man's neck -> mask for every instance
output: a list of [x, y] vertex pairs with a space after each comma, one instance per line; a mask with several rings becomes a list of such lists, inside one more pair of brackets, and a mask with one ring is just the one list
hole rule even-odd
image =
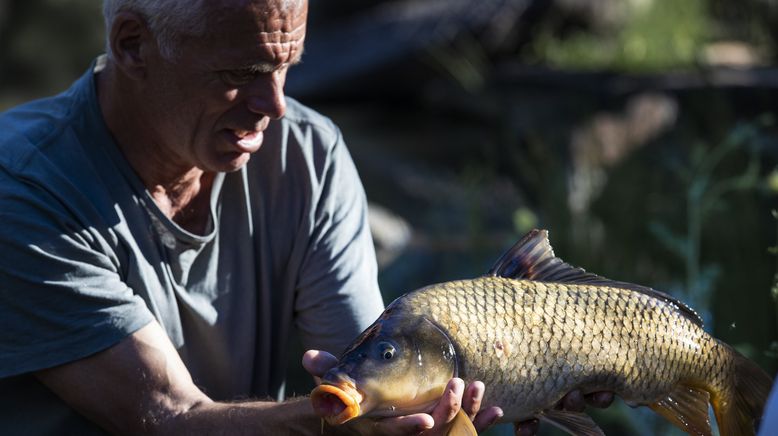
[[210, 197], [215, 173], [202, 173], [198, 176], [182, 184], [169, 186], [157, 185], [148, 189], [150, 194], [161, 211], [169, 218], [185, 229], [196, 234], [203, 234], [207, 232], [210, 213]]
[[141, 180], [162, 212], [169, 218], [184, 228], [195, 233], [201, 234], [206, 230], [210, 211], [210, 193], [214, 175], [189, 164], [182, 164], [176, 157], [165, 152], [165, 148], [157, 145], [153, 137], [146, 136], [149, 123], [141, 118], [142, 110], [131, 110], [140, 108], [135, 94], [127, 89], [117, 77], [110, 77], [118, 73], [109, 64], [97, 77], [97, 90], [99, 105], [107, 126], [122, 153]]

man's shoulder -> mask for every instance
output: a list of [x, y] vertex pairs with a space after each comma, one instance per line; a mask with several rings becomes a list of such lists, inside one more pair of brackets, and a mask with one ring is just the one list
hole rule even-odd
[[[85, 75], [66, 91], [58, 95], [22, 104], [0, 115], [0, 181], [3, 185], [0, 191], [0, 198], [4, 201], [15, 198], [27, 201], [36, 196], [49, 196], [57, 199], [60, 203], [49, 201], [50, 204], [72, 205], [78, 199], [95, 201], [117, 176], [115, 171], [111, 171], [103, 158], [92, 153], [98, 145], [111, 140], [96, 121], [94, 96], [90, 94], [88, 87], [91, 76]], [[94, 183], [100, 177], [104, 183]], [[106, 179], [105, 174], [115, 175]]]
[[298, 184], [303, 178], [317, 185], [324, 177], [327, 170], [351, 159], [339, 129], [331, 119], [295, 100], [287, 97], [287, 111], [283, 118], [271, 122], [266, 132], [265, 143], [249, 162], [249, 171], [258, 173], [261, 179], [282, 178]]
[[22, 168], [34, 156], [61, 137], [66, 127], [70, 122], [78, 100], [66, 93], [29, 102], [10, 109], [0, 114], [0, 167], [13, 172]]

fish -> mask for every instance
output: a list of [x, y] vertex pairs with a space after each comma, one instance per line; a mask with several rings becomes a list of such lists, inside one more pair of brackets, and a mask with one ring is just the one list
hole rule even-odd
[[[534, 229], [504, 254], [484, 276], [429, 285], [406, 294], [390, 303], [376, 321], [354, 340], [309, 396], [315, 412], [333, 427], [355, 419], [373, 419], [431, 411], [451, 377], [460, 377], [468, 383], [480, 379], [486, 387], [481, 407], [500, 406], [504, 412], [500, 422], [520, 422], [535, 418], [575, 435], [604, 435], [602, 430], [587, 413], [555, 408], [566, 393], [577, 389], [584, 393], [612, 391], [630, 405], [648, 407], [690, 435], [712, 435], [708, 409], [712, 405], [721, 436], [754, 435], [773, 381], [759, 366], [704, 330], [701, 318], [693, 309], [670, 295], [645, 286], [611, 280], [570, 265], [554, 255], [546, 230]], [[470, 420], [461, 410], [449, 427], [448, 434], [477, 434]]]

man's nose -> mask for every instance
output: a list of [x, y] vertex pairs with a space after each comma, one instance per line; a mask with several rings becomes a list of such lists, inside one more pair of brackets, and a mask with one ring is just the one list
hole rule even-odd
[[286, 109], [286, 104], [284, 91], [285, 75], [280, 71], [276, 71], [256, 78], [249, 86], [248, 95], [246, 100], [249, 110], [255, 113], [267, 116], [273, 119], [278, 119], [284, 116]]

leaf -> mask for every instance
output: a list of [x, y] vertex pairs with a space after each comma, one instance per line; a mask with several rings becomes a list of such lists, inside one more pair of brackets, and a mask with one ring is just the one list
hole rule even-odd
[[649, 225], [649, 229], [654, 236], [669, 250], [682, 259], [686, 258], [688, 254], [688, 244], [686, 238], [678, 236], [663, 223], [655, 222], [651, 222]]
[[778, 358], [778, 341], [773, 341], [769, 346], [767, 350], [765, 350], [765, 355], [774, 359]]

